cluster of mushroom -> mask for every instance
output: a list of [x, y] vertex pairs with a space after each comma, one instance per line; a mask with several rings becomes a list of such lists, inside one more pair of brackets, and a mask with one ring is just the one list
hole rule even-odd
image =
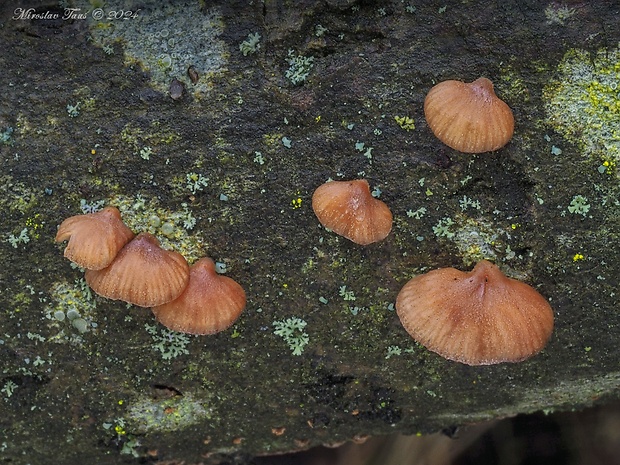
[[[218, 275], [211, 258], [200, 259], [190, 268], [182, 254], [160, 248], [157, 238], [147, 233], [135, 234], [121, 221], [120, 211], [113, 207], [108, 207], [99, 212], [67, 218], [60, 226], [55, 241], [69, 240], [64, 255], [86, 270], [86, 281], [93, 290], [101, 296], [151, 308], [159, 321], [172, 330], [195, 334], [211, 334], [228, 328], [245, 308], [246, 297], [242, 287], [230, 278]], [[396, 301], [397, 313], [405, 329], [418, 342], [445, 358], [471, 365], [481, 365], [521, 361], [539, 352], [550, 338], [553, 328], [553, 312], [547, 300], [529, 285], [507, 277], [494, 265], [483, 259], [469, 273], [450, 268], [438, 269], [411, 279], [401, 290]], [[429, 127], [440, 140], [452, 148], [467, 153], [478, 153], [500, 149], [511, 139], [515, 122], [510, 108], [494, 94], [492, 83], [484, 77], [468, 84], [458, 81], [445, 81], [433, 87], [425, 99], [424, 110]], [[367, 181], [360, 179], [348, 181], [330, 181], [317, 188], [312, 197], [312, 208], [323, 226], [360, 245], [369, 245], [388, 237], [392, 227], [392, 213], [385, 203], [373, 197]]]
[[119, 210], [114, 207], [107, 207], [98, 212], [70, 217], [62, 222], [55, 237], [57, 242], [69, 240], [64, 252], [65, 257], [86, 270], [85, 275], [86, 282], [98, 295], [115, 300], [120, 300], [142, 307], [151, 307], [156, 318], [169, 329], [190, 334], [213, 334], [229, 327], [238, 317], [245, 307], [246, 297], [243, 288], [231, 278], [219, 275], [216, 271], [214, 262], [209, 258], [202, 258], [190, 267], [181, 253], [162, 249], [156, 237], [148, 233], [141, 233], [136, 236], [122, 221]]
[[[405, 329], [416, 341], [445, 358], [471, 365], [483, 365], [521, 361], [539, 352], [547, 343], [553, 330], [553, 311], [545, 298], [529, 285], [507, 277], [492, 263], [482, 260], [469, 273], [450, 268], [438, 269], [411, 279], [401, 290], [396, 301], [397, 313]], [[485, 78], [480, 78], [469, 84], [458, 81], [445, 81], [433, 87], [425, 99], [424, 110], [429, 127], [440, 140], [452, 148], [467, 153], [480, 153], [499, 149], [511, 139], [514, 128], [514, 119], [509, 106], [495, 95], [491, 81]], [[312, 205], [317, 218], [324, 227], [360, 245], [367, 245], [381, 240], [388, 236], [392, 226], [392, 215], [388, 205], [371, 196], [368, 181], [362, 179], [350, 181], [331, 181], [319, 186], [313, 194]]]

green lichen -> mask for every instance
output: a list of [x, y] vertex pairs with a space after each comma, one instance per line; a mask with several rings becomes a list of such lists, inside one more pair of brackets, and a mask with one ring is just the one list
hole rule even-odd
[[576, 12], [576, 8], [571, 8], [565, 5], [560, 4], [558, 3], [552, 2], [545, 8], [544, 13], [547, 20], [547, 24], [552, 25], [554, 24], [564, 26], [567, 20], [571, 18]]
[[458, 213], [450, 217], [443, 218], [431, 229], [439, 239], [446, 239], [453, 243], [458, 249], [465, 265], [472, 265], [483, 259], [497, 261], [498, 259], [509, 260], [515, 257], [515, 253], [510, 248], [508, 242], [511, 236], [510, 232], [518, 228], [516, 224], [507, 225], [504, 229], [481, 217], [474, 218]]
[[0, 131], [0, 144], [11, 145], [12, 145], [13, 141], [11, 139], [12, 133], [13, 135], [14, 129], [11, 127], [7, 127], [2, 131]]
[[154, 153], [153, 147], [160, 145], [166, 145], [180, 139], [179, 135], [170, 130], [167, 126], [158, 121], [152, 121], [148, 130], [142, 128], [129, 123], [125, 125], [120, 134], [121, 140], [124, 144], [135, 156], [139, 156], [145, 160], [149, 160]]
[[4, 175], [0, 177], [0, 206], [3, 209], [7, 209], [12, 213], [17, 212], [24, 214], [33, 209], [37, 204], [37, 194], [23, 183], [18, 181], [15, 181], [12, 176]]
[[293, 355], [301, 355], [309, 341], [309, 336], [304, 330], [307, 324], [305, 321], [297, 317], [293, 317], [282, 321], [274, 321], [273, 324], [275, 327], [274, 334], [275, 334], [283, 338], [288, 345]]
[[190, 343], [190, 339], [187, 335], [167, 329], [158, 329], [158, 327], [153, 325], [145, 324], [144, 327], [153, 340], [153, 349], [161, 353], [162, 360], [169, 360], [177, 357], [181, 355], [185, 355], [189, 354], [187, 347]]
[[61, 281], [53, 283], [49, 291], [50, 301], [43, 309], [50, 335], [47, 339], [52, 342], [61, 343], [68, 342], [72, 344], [81, 345], [83, 341], [81, 334], [92, 331], [97, 331], [98, 325], [96, 321], [96, 301], [90, 289], [83, 278], [79, 278], [72, 284], [66, 281]]
[[498, 92], [503, 100], [510, 102], [528, 102], [530, 99], [530, 93], [526, 85], [519, 72], [512, 63], [512, 62], [517, 60], [516, 57], [511, 57], [511, 62], [504, 65], [500, 68], [500, 80], [497, 84]]
[[296, 54], [293, 50], [289, 50], [287, 60], [289, 67], [285, 73], [285, 77], [288, 78], [293, 85], [300, 85], [307, 79], [314, 64], [314, 57], [311, 56], [307, 57]]
[[8, 234], [6, 241], [14, 248], [18, 248], [19, 244], [26, 244], [30, 242], [30, 238], [28, 234], [28, 228], [23, 228], [18, 235], [12, 233]]
[[413, 119], [408, 116], [395, 116], [394, 118], [397, 124], [403, 129], [407, 131], [414, 130], [415, 128], [415, 123]]
[[570, 213], [575, 214], [579, 214], [585, 217], [587, 213], [588, 213], [590, 209], [590, 205], [588, 202], [587, 198], [581, 195], [577, 195], [572, 198], [569, 206], [567, 208]]
[[544, 89], [545, 106], [549, 123], [570, 141], [577, 145], [582, 152], [588, 155], [596, 156], [608, 162], [620, 162], [620, 48], [604, 49], [592, 53], [578, 49], [568, 50], [558, 67], [559, 78], [553, 81]]
[[260, 48], [260, 41], [261, 37], [259, 33], [250, 33], [247, 38], [247, 39], [240, 43], [239, 49], [244, 56], [256, 53]]
[[213, 412], [207, 399], [197, 399], [190, 393], [186, 393], [182, 396], [178, 395], [164, 399], [141, 398], [130, 404], [126, 417], [127, 429], [136, 434], [141, 434], [153, 431], [179, 431], [198, 422], [213, 418]]
[[197, 218], [193, 215], [190, 205], [182, 203], [179, 210], [173, 211], [160, 206], [158, 200], [154, 198], [148, 199], [139, 195], [132, 197], [119, 195], [110, 198], [108, 204], [118, 208], [121, 213], [124, 222], [134, 231], [151, 233], [157, 237], [164, 248], [179, 252], [191, 263], [206, 255], [205, 248], [207, 244], [198, 232], [193, 231]]

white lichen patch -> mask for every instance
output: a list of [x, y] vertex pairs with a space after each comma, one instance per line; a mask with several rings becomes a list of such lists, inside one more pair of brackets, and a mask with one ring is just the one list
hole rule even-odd
[[107, 204], [118, 208], [126, 225], [136, 233], [147, 232], [156, 236], [163, 248], [181, 253], [190, 264], [206, 255], [206, 243], [198, 231], [194, 230], [197, 219], [193, 215], [189, 205], [182, 203], [179, 210], [174, 211], [161, 207], [157, 199], [148, 199], [139, 195], [135, 197], [119, 196], [112, 197]]
[[576, 145], [584, 154], [596, 156], [609, 163], [615, 164], [620, 161], [620, 47], [613, 49], [602, 49], [595, 53], [591, 53], [584, 50], [574, 49], [567, 52], [558, 67], [558, 78], [547, 85], [544, 91], [545, 107], [549, 123], [568, 140]]
[[[171, 3], [142, 3], [140, 11], [130, 19], [109, 19], [105, 17], [100, 20], [89, 19], [91, 35], [97, 45], [108, 48], [115, 42], [120, 41], [123, 45], [126, 62], [131, 63], [137, 62], [150, 72], [153, 87], [163, 92], [167, 92], [173, 78], [185, 83], [185, 89], [198, 95], [207, 91], [209, 87], [209, 76], [224, 69], [227, 61], [226, 45], [219, 37], [223, 30], [223, 21], [220, 13], [215, 7], [205, 12], [201, 11], [200, 3], [188, 0]], [[192, 83], [188, 75], [188, 69], [192, 65], [200, 77], [196, 83]]]

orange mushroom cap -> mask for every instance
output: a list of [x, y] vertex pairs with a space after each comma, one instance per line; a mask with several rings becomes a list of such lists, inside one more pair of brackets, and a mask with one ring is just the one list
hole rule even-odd
[[209, 258], [201, 258], [190, 269], [189, 285], [178, 298], [171, 302], [151, 308], [155, 317], [165, 326], [172, 330], [192, 334], [213, 334], [221, 331], [231, 326], [241, 313], [246, 304], [246, 296], [242, 287], [235, 281], [228, 277], [220, 275], [216, 272], [214, 261]]
[[504, 362], [516, 362], [524, 360], [537, 353], [545, 346], [553, 331], [553, 311], [545, 298], [529, 285], [507, 277], [493, 264], [484, 260], [476, 265], [472, 271], [464, 272], [451, 268], [437, 269], [412, 279], [401, 289], [396, 301], [397, 312], [403, 326], [414, 339], [429, 349], [448, 359], [471, 365], [486, 365]]
[[86, 281], [93, 290], [101, 296], [115, 300], [121, 300], [138, 306], [149, 307], [169, 302], [178, 297], [188, 284], [189, 278], [189, 267], [184, 257], [179, 253], [162, 249], [156, 237], [148, 233], [140, 233], [119, 252], [116, 258], [108, 267], [101, 270], [87, 270], [85, 276]]
[[382, 240], [390, 233], [392, 225], [392, 214], [388, 206], [383, 202], [375, 198], [371, 195], [368, 182], [364, 179], [348, 181], [330, 181], [318, 187], [315, 191], [312, 198], [312, 206], [315, 214], [323, 226], [348, 239], [360, 245], [367, 245]]
[[424, 111], [428, 125], [436, 137], [451, 148], [466, 153], [479, 153], [496, 150], [508, 143], [514, 133], [514, 118], [511, 110], [506, 103], [497, 97], [494, 91], [492, 81], [482, 77], [470, 83], [452, 80], [442, 82], [433, 87], [425, 98]]
[[70, 217], [64, 220], [59, 227], [55, 240], [59, 242], [69, 240], [64, 252], [64, 256], [81, 267], [88, 269], [99, 270], [108, 266], [114, 259], [120, 250], [134, 237], [134, 233], [122, 222], [119, 210], [114, 207], [107, 207], [98, 212]]

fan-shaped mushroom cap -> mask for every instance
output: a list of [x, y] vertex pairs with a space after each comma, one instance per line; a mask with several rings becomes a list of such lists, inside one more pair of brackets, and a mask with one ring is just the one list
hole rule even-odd
[[93, 290], [101, 296], [115, 300], [121, 300], [138, 306], [149, 307], [172, 301], [180, 295], [187, 285], [189, 280], [189, 267], [184, 257], [179, 253], [162, 249], [156, 237], [147, 233], [140, 233], [119, 252], [116, 258], [108, 267], [101, 270], [87, 270], [85, 276], [86, 281]]
[[69, 240], [64, 252], [65, 257], [83, 268], [97, 270], [107, 267], [114, 259], [120, 250], [134, 237], [134, 233], [122, 222], [120, 212], [114, 207], [107, 207], [98, 212], [70, 217], [64, 220], [58, 230], [55, 240], [59, 242]]
[[494, 264], [483, 260], [477, 264], [471, 272], [464, 272], [451, 268], [438, 269], [413, 278], [401, 289], [396, 301], [397, 312], [403, 326], [414, 339], [429, 349], [448, 359], [471, 365], [486, 365], [504, 362], [516, 362], [521, 361], [537, 353], [545, 346], [553, 331], [553, 312], [547, 300], [529, 285], [507, 277]]
[[318, 187], [315, 191], [312, 198], [312, 207], [318, 219], [323, 226], [348, 239], [358, 244], [365, 245], [382, 240], [390, 233], [392, 225], [392, 213], [385, 203], [371, 196], [368, 182], [364, 179], [348, 181], [330, 181]]
[[512, 137], [514, 130], [514, 117], [509, 106], [495, 95], [492, 82], [482, 77], [470, 83], [452, 80], [442, 82], [433, 87], [425, 98], [424, 111], [427, 122], [432, 131], [438, 139], [453, 149], [467, 153], [479, 153], [496, 150], [504, 146]]
[[188, 286], [178, 298], [171, 302], [152, 308], [156, 318], [165, 326], [172, 330], [192, 334], [212, 334], [222, 331], [234, 323], [246, 305], [246, 296], [242, 287], [235, 281], [228, 277], [220, 275], [216, 272], [214, 262], [209, 258], [201, 258], [190, 269], [190, 278]]

